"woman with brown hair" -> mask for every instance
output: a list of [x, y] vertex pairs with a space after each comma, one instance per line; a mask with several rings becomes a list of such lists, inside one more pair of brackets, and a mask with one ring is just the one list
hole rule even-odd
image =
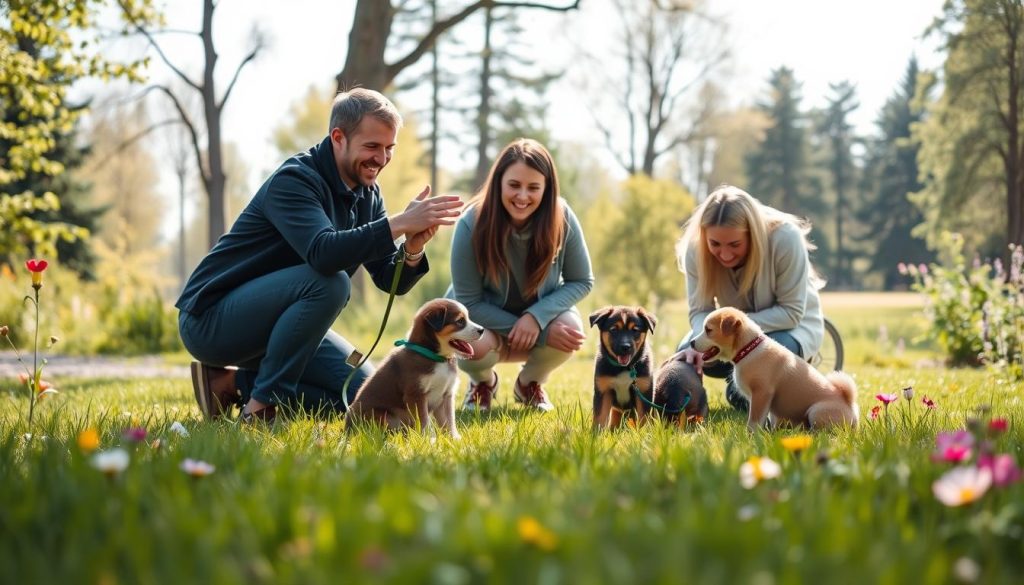
[[548, 150], [535, 140], [519, 138], [504, 148], [490, 170], [487, 182], [470, 203], [454, 231], [451, 258], [452, 285], [447, 294], [467, 306], [471, 319], [488, 329], [474, 345], [474, 358], [459, 361], [459, 367], [469, 375], [471, 381], [463, 408], [489, 410], [499, 386], [494, 366], [499, 362], [524, 362], [512, 389], [516, 401], [545, 412], [553, 408], [542, 386], [552, 371], [569, 359], [581, 347], [585, 337], [582, 320], [574, 305], [590, 292], [594, 280], [588, 251], [579, 221], [566, 202], [560, 198], [556, 168]]

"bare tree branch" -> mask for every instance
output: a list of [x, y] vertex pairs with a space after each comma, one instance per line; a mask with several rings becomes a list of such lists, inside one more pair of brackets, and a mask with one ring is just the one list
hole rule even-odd
[[123, 14], [129, 19], [136, 32], [144, 36], [157, 53], [161, 60], [181, 79], [188, 85], [197, 91], [201, 91], [200, 86], [194, 82], [167, 57], [163, 50], [150, 31], [137, 22], [131, 12], [122, 0], [118, 0], [118, 4], [122, 9]]
[[576, 0], [571, 4], [563, 6], [553, 6], [548, 4], [536, 2], [503, 2], [495, 0], [480, 0], [465, 7], [454, 15], [444, 20], [438, 21], [431, 29], [408, 54], [392, 64], [387, 65], [387, 80], [392, 80], [403, 70], [415, 63], [433, 46], [439, 36], [454, 26], [463, 21], [481, 8], [494, 8], [498, 7], [547, 9], [551, 11], [566, 12], [578, 8], [581, 0]]
[[151, 125], [121, 142], [110, 152], [97, 162], [90, 164], [90, 169], [99, 170], [118, 155], [126, 150], [136, 142], [140, 140], [159, 128], [183, 123], [180, 119], [176, 118], [162, 121]]

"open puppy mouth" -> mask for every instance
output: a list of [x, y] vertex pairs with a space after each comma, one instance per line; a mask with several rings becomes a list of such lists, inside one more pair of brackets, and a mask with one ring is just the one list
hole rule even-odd
[[702, 355], [702, 360], [707, 361], [715, 357], [720, 351], [718, 347], [714, 346], [705, 351]]
[[474, 351], [471, 345], [465, 341], [457, 339], [450, 339], [448, 343], [460, 356], [466, 359], [471, 359], [474, 355]]
[[623, 355], [614, 354], [615, 359], [618, 364], [622, 366], [627, 367], [633, 358], [633, 354]]

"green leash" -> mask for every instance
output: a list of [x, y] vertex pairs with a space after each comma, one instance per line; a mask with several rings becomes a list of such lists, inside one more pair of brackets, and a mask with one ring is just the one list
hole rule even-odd
[[[635, 381], [638, 375], [635, 364], [629, 368], [629, 373], [631, 380], [630, 389], [631, 393], [639, 398], [645, 404], [661, 412], [668, 414], [674, 414], [682, 412], [691, 400], [691, 396], [687, 394], [681, 406], [677, 409], [669, 410], [667, 404], [662, 406], [656, 404], [645, 397], [638, 389]], [[618, 367], [623, 367], [618, 362], [612, 361], [606, 354], [605, 359], [612, 365]]]
[[404, 244], [399, 248], [397, 255], [396, 265], [389, 293], [389, 297], [384, 315], [377, 336], [368, 353], [364, 356], [357, 351], [353, 351], [347, 360], [348, 364], [354, 367], [346, 378], [342, 388], [342, 397], [346, 413], [349, 409], [349, 404], [347, 396], [347, 390], [355, 374], [368, 359], [377, 346], [384, 332], [395, 297], [401, 273], [405, 263], [405, 249]]

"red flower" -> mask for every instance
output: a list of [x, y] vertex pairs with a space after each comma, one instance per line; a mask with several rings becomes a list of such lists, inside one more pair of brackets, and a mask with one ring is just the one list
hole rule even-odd
[[48, 265], [47, 261], [43, 260], [34, 259], [26, 260], [26, 266], [28, 270], [34, 273], [38, 273], [42, 272], [46, 269]]
[[31, 273], [32, 281], [32, 286], [38, 291], [42, 285], [42, 273], [47, 267], [48, 263], [44, 260], [31, 259], [26, 262], [26, 266]]
[[926, 396], [922, 396], [922, 402], [928, 409], [932, 409], [936, 408], [935, 402]]
[[1007, 431], [1008, 427], [1008, 421], [1004, 418], [997, 418], [993, 419], [989, 422], [988, 429], [992, 435], [1000, 434]]
[[882, 407], [876, 406], [875, 406], [871, 409], [869, 417], [872, 421], [878, 418], [881, 408]]

